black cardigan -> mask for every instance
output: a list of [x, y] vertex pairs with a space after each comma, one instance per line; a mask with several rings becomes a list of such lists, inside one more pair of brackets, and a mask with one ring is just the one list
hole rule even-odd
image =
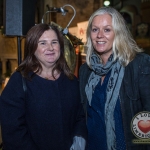
[[55, 81], [46, 80], [36, 75], [33, 77], [32, 81], [26, 81], [27, 87], [26, 97], [23, 90], [22, 79], [20, 72], [15, 72], [11, 77], [7, 85], [3, 91], [0, 98], [0, 115], [2, 131], [2, 136], [4, 149], [9, 150], [69, 150], [73, 142], [73, 136], [80, 136], [86, 139], [87, 132], [86, 127], [84, 111], [80, 101], [79, 88], [78, 81], [76, 77], [72, 80], [70, 80], [63, 74]]

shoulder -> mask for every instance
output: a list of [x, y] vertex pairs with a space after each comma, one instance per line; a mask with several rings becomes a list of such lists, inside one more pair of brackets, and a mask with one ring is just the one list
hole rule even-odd
[[84, 89], [84, 88], [87, 83], [89, 77], [92, 71], [86, 63], [85, 63], [82, 65], [81, 66], [79, 70], [79, 82], [81, 90]]
[[16, 71], [14, 71], [11, 76], [11, 78], [19, 78], [17, 77], [21, 78], [21, 76], [22, 76], [20, 72]]
[[88, 63], [85, 63], [81, 65], [79, 69], [81, 71], [87, 70], [89, 68], [87, 64]]
[[20, 95], [20, 91], [22, 88], [22, 82], [21, 73], [19, 72], [16, 72], [12, 73], [12, 74], [9, 79], [5, 87], [2, 92], [1, 97], [2, 95], [5, 96], [3, 95], [8, 96], [14, 96], [14, 92], [16, 96], [17, 95]]
[[14, 71], [11, 75], [8, 83], [16, 83], [17, 81], [17, 84], [20, 80], [21, 82], [21, 76], [22, 76], [20, 72], [15, 71], [15, 73]]
[[134, 59], [127, 65], [126, 70], [130, 70], [135, 71], [139, 70], [141, 73], [147, 71], [145, 72], [149, 72], [150, 74], [150, 55], [143, 53], [138, 53]]
[[146, 63], [144, 62], [150, 63], [150, 55], [143, 53], [138, 53], [134, 59], [133, 62], [137, 62], [135, 63], [139, 62]]
[[141, 70], [141, 73], [144, 74], [150, 74], [150, 55], [144, 53], [140, 53], [142, 54], [138, 56], [141, 60], [139, 66]]
[[79, 83], [79, 81], [78, 79], [74, 74], [72, 79], [71, 79], [64, 74], [63, 74], [61, 78], [62, 79], [58, 81], [62, 82], [63, 80], [63, 83], [67, 85], [67, 84], [71, 84], [75, 85]]
[[72, 80], [69, 80], [73, 83], [78, 85], [79, 84], [79, 80], [77, 76], [76, 78], [75, 74]]
[[127, 66], [136, 65], [141, 66], [142, 65], [146, 65], [146, 66], [150, 64], [150, 55], [143, 53], [138, 53], [135, 57]]
[[87, 64], [88, 63], [85, 63], [81, 65], [79, 69], [79, 77], [81, 77], [82, 75], [82, 77], [86, 75], [87, 77], [92, 71]]

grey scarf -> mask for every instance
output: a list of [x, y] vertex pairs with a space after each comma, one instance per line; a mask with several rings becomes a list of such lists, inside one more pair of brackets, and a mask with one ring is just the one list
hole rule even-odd
[[91, 67], [93, 71], [92, 72], [89, 77], [88, 82], [85, 88], [85, 90], [88, 100], [90, 107], [91, 105], [92, 95], [96, 86], [100, 80], [101, 77], [105, 75], [111, 70], [111, 74], [109, 79], [106, 91], [106, 95], [105, 112], [105, 120], [106, 128], [107, 144], [108, 150], [115, 150], [116, 148], [116, 143], [115, 128], [114, 115], [114, 111], [119, 94], [119, 90], [122, 82], [122, 79], [124, 75], [124, 68], [118, 61], [114, 61], [113, 58], [113, 54], [110, 56], [106, 64], [104, 65], [100, 62], [100, 58], [96, 55], [98, 54], [93, 53], [91, 59]]

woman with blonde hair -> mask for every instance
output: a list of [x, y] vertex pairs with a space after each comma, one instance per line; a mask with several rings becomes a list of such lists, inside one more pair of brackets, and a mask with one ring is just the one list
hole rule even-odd
[[[150, 96], [149, 92], [150, 86], [150, 59], [149, 55], [142, 53], [142, 49], [138, 47], [131, 34], [122, 15], [115, 9], [111, 7], [102, 7], [93, 13], [90, 18], [88, 23], [87, 32], [87, 44], [86, 42], [87, 49], [86, 62], [81, 66], [79, 74], [80, 84], [80, 92], [81, 98], [87, 117], [88, 139], [87, 143], [88, 147], [88, 150], [144, 150], [150, 149], [150, 145], [146, 144], [137, 144], [132, 141], [137, 138], [132, 131], [132, 119], [139, 113], [143, 111], [150, 111]], [[142, 132], [139, 127], [139, 132]]]

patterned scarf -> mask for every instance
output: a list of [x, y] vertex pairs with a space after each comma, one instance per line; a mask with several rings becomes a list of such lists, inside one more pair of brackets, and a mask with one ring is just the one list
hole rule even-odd
[[109, 79], [106, 91], [106, 95], [105, 112], [105, 122], [106, 128], [107, 144], [108, 150], [115, 150], [116, 148], [116, 143], [115, 128], [114, 115], [114, 111], [119, 94], [119, 92], [122, 81], [124, 74], [124, 68], [118, 61], [114, 61], [113, 58], [113, 54], [110, 56], [106, 64], [104, 65], [100, 62], [100, 58], [96, 55], [98, 54], [93, 53], [91, 57], [91, 67], [93, 71], [92, 72], [89, 77], [88, 82], [85, 88], [85, 90], [88, 100], [90, 107], [91, 105], [92, 95], [96, 86], [100, 80], [101, 77], [104, 76], [111, 70], [111, 74]]

